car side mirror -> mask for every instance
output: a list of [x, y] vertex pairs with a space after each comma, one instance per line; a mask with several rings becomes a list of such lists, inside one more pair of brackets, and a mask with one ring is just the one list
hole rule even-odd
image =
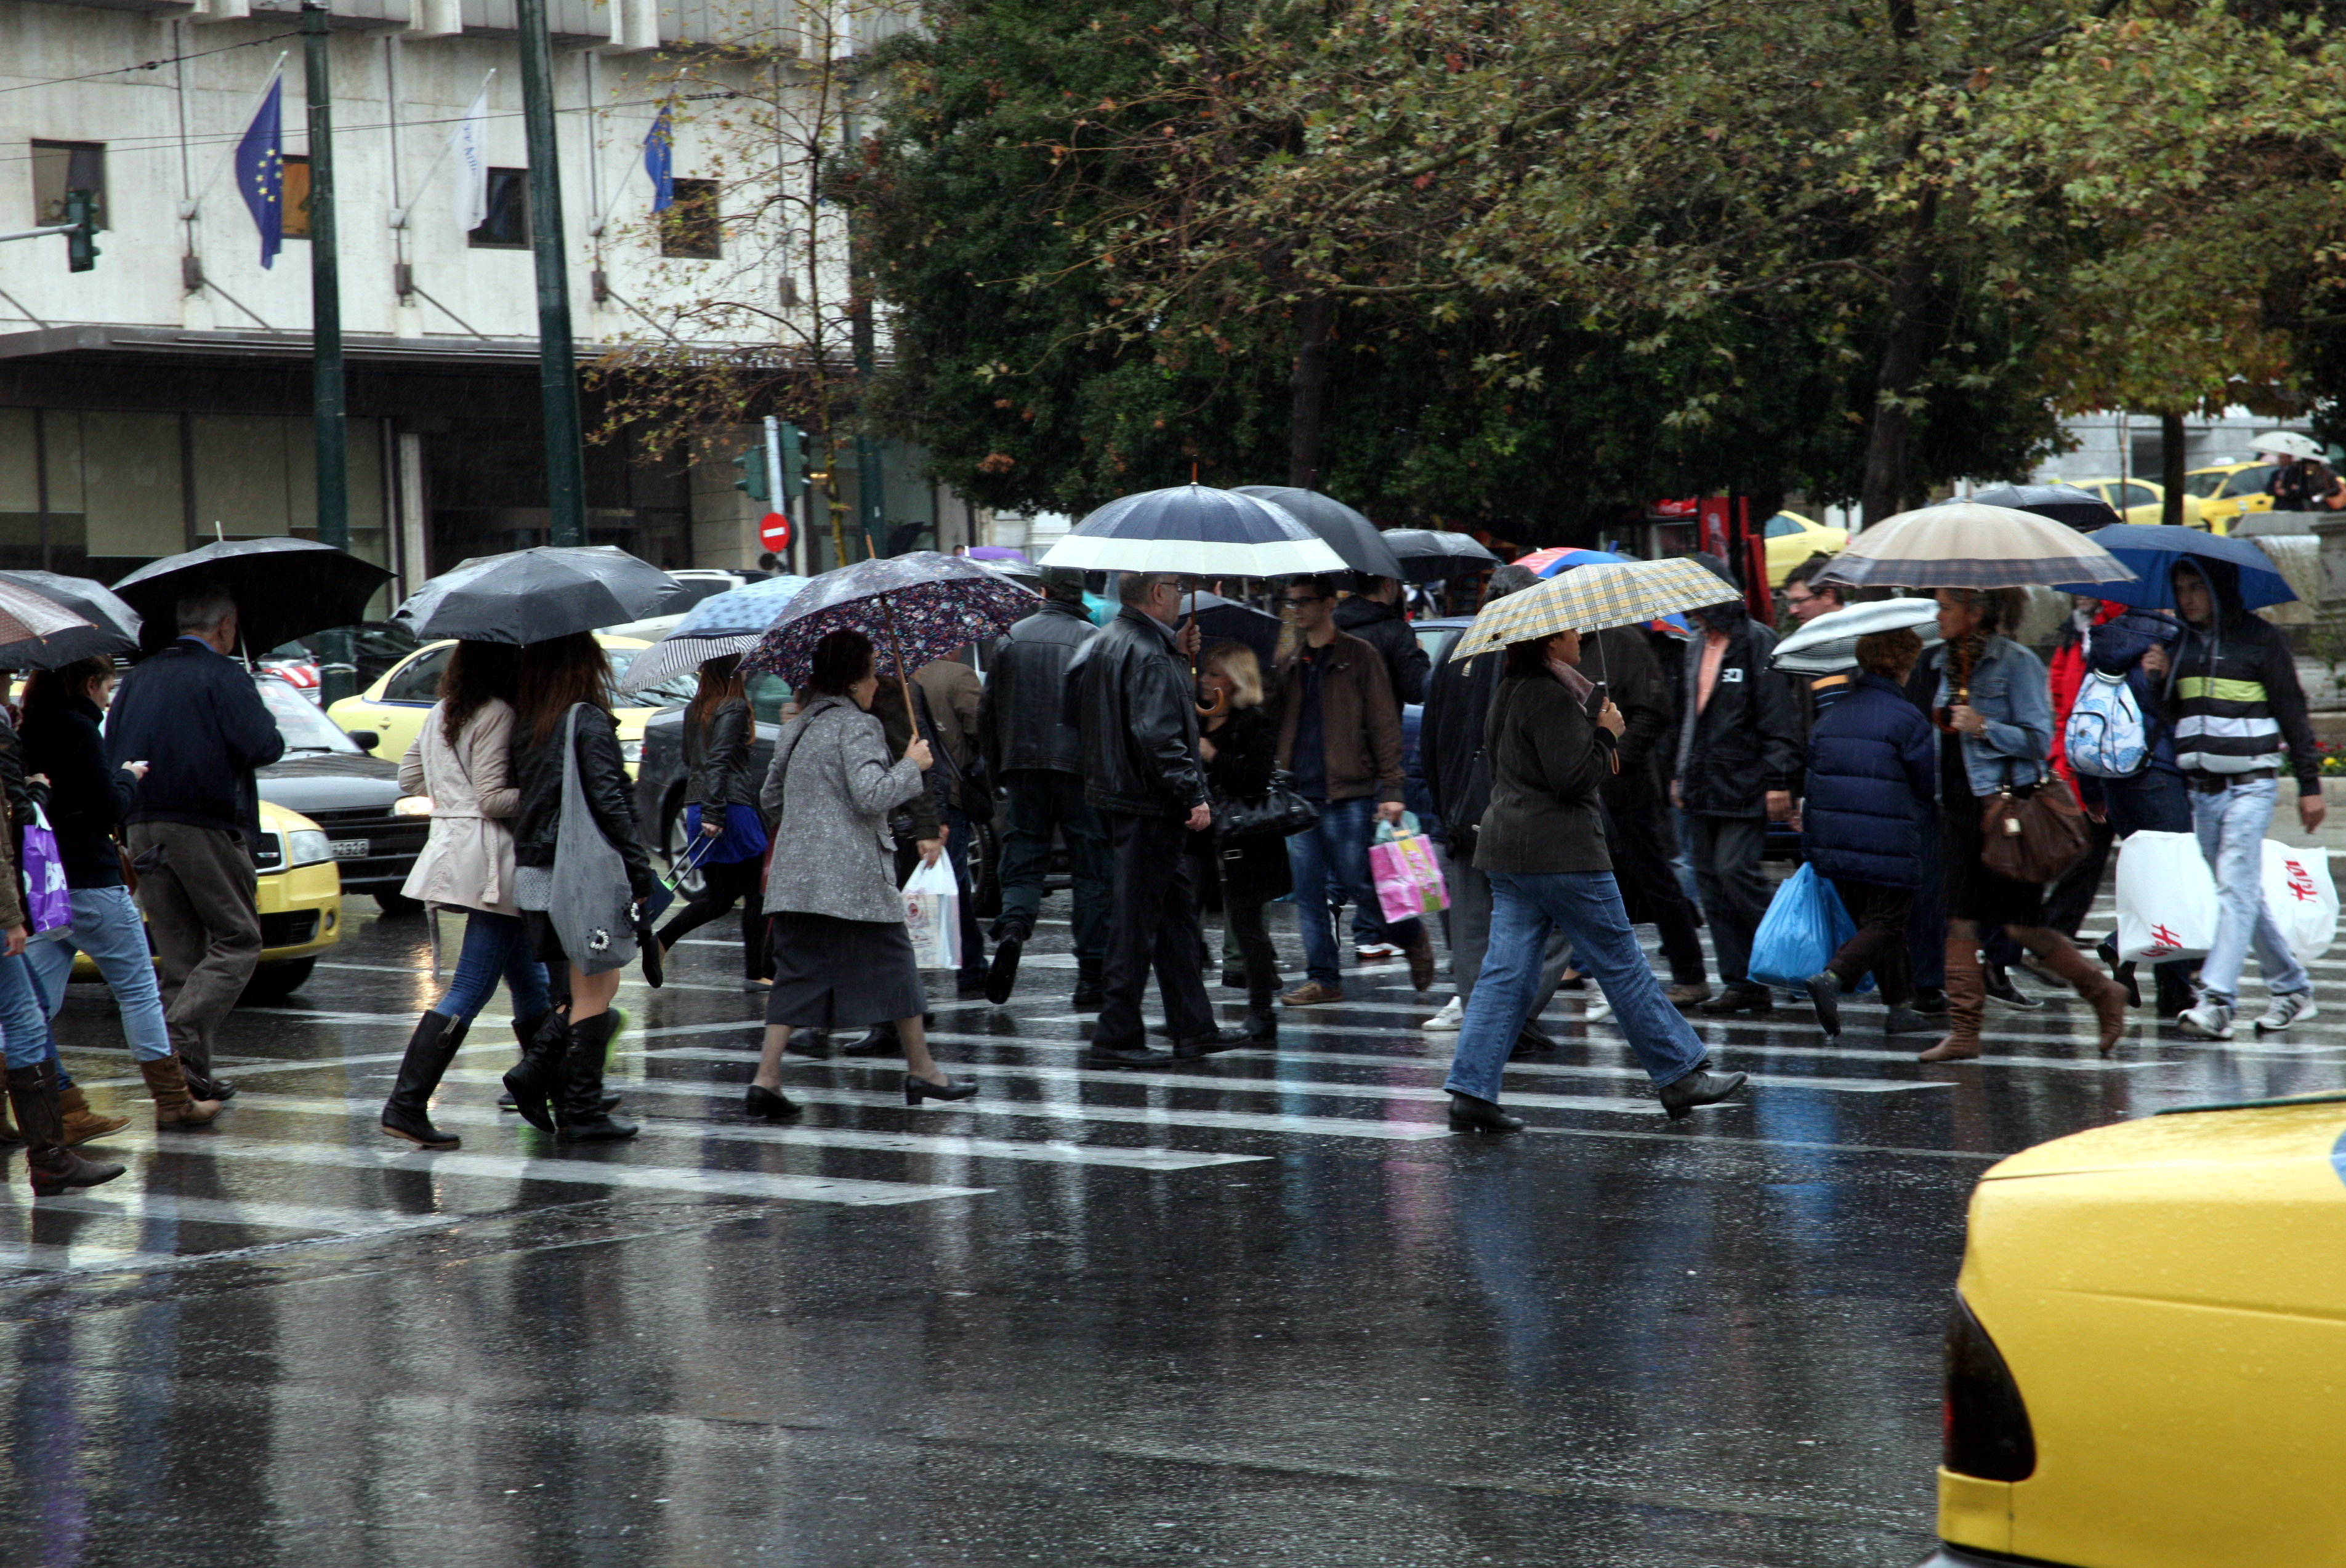
[[378, 731], [366, 729], [347, 731], [349, 738], [362, 749], [372, 753], [381, 742], [381, 737]]

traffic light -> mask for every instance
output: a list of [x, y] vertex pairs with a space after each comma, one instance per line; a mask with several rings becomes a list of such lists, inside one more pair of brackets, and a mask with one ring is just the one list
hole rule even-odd
[[785, 423], [779, 426], [781, 460], [782, 486], [785, 499], [793, 500], [805, 494], [809, 486], [805, 435], [796, 425]]
[[730, 461], [742, 473], [733, 483], [733, 486], [753, 499], [762, 502], [770, 501], [765, 453], [761, 446], [753, 446], [743, 451]]
[[69, 271], [79, 272], [92, 270], [99, 252], [95, 243], [96, 224], [95, 218], [96, 199], [93, 192], [85, 188], [66, 191], [64, 206], [64, 219], [74, 227], [67, 234]]

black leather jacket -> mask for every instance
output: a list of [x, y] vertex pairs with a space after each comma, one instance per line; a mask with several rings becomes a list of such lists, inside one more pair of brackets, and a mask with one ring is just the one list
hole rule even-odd
[[[579, 713], [576, 748], [582, 791], [599, 829], [626, 861], [632, 893], [638, 898], [648, 897], [658, 883], [639, 836], [632, 799], [632, 785], [625, 771], [613, 718], [589, 705]], [[516, 726], [512, 757], [513, 771], [519, 791], [519, 809], [514, 824], [515, 861], [522, 866], [552, 867], [559, 834], [563, 788], [562, 723], [557, 723], [546, 739], [533, 742], [527, 728]]]
[[1071, 671], [1074, 709], [1079, 724], [1086, 800], [1097, 809], [1131, 815], [1179, 819], [1207, 800], [1207, 788], [1197, 748], [1198, 731], [1192, 677], [1178, 656], [1169, 630], [1137, 609], [1126, 607], [1088, 642]]
[[756, 807], [760, 779], [752, 774], [751, 749], [755, 726], [750, 704], [739, 698], [726, 701], [707, 716], [705, 732], [687, 717], [682, 728], [682, 751], [687, 771], [685, 801], [708, 808], [740, 804]]
[[1048, 599], [1039, 610], [1018, 622], [1004, 638], [988, 667], [985, 690], [978, 714], [979, 738], [989, 778], [999, 780], [1009, 771], [1036, 769], [1081, 774], [1084, 769], [1082, 740], [1077, 728], [1062, 720], [1063, 700], [1070, 663], [1096, 630], [1077, 606]]

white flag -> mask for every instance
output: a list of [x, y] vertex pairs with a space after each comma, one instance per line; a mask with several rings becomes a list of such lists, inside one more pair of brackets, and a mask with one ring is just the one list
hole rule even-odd
[[483, 225], [488, 213], [486, 148], [488, 78], [484, 78], [481, 90], [454, 127], [449, 145], [454, 165], [454, 207], [460, 229], [468, 232]]

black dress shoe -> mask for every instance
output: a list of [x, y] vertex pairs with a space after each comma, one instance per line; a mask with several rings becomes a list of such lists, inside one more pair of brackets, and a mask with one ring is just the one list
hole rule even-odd
[[745, 1097], [745, 1112], [751, 1118], [770, 1121], [787, 1120], [802, 1115], [803, 1107], [779, 1091], [769, 1090], [753, 1083], [748, 1087]]
[[978, 1084], [974, 1079], [954, 1080], [949, 1077], [941, 1084], [907, 1074], [903, 1080], [903, 1092], [906, 1105], [916, 1106], [925, 1099], [944, 1101], [957, 1101], [968, 1099], [977, 1092]]
[[1180, 1060], [1193, 1060], [1250, 1044], [1249, 1036], [1243, 1033], [1219, 1029], [1209, 1034], [1174, 1042], [1173, 1055]]
[[795, 1029], [785, 1046], [785, 1052], [818, 1060], [830, 1058], [834, 1053], [834, 1046], [828, 1031], [821, 1029]]
[[1773, 996], [1769, 987], [1743, 983], [1729, 984], [1717, 995], [1698, 1005], [1697, 1011], [1708, 1015], [1728, 1015], [1744, 1012], [1763, 1013], [1772, 1011]]
[[988, 1001], [996, 1006], [1006, 1003], [1014, 991], [1023, 952], [1024, 939], [1014, 934], [1003, 941], [997, 947], [984, 981], [984, 993]]
[[1721, 1074], [1708, 1071], [1707, 1063], [1659, 1088], [1659, 1097], [1669, 1119], [1683, 1119], [1698, 1107], [1725, 1101], [1743, 1090], [1749, 1076], [1741, 1072]]
[[189, 1068], [182, 1063], [182, 1071], [192, 1098], [224, 1102], [233, 1097], [237, 1091], [237, 1086], [233, 1082], [223, 1079], [215, 1079]]
[[1509, 1050], [1510, 1060], [1535, 1053], [1552, 1052], [1558, 1049], [1557, 1044], [1541, 1029], [1535, 1022], [1525, 1023]]
[[2004, 967], [1993, 964], [1984, 964], [1984, 989], [1987, 996], [2008, 1006], [2023, 1010], [2036, 1010], [2044, 1004], [2041, 999], [2019, 990], [2012, 982]]
[[1808, 977], [1803, 983], [1821, 1031], [1828, 1039], [1838, 1039], [1841, 1033], [1839, 1007], [1841, 986], [1836, 974], [1828, 970]]
[[1223, 987], [1232, 989], [1245, 989], [1247, 983], [1244, 970], [1224, 967], [1220, 972], [1220, 983]]
[[1250, 1040], [1258, 1045], [1275, 1044], [1278, 1026], [1275, 1006], [1267, 1001], [1258, 1005], [1250, 1005], [1242, 1022], [1242, 1030]]
[[955, 983], [955, 996], [957, 1001], [989, 1000], [989, 989], [987, 978], [983, 974], [975, 976], [957, 976]]
[[1947, 1013], [1948, 1003], [1943, 987], [1918, 987], [1911, 1003], [1913, 1011], [1927, 1017], [1943, 1017]]
[[1497, 1104], [1453, 1091], [1447, 1122], [1452, 1132], [1501, 1135], [1519, 1133], [1526, 1125], [1525, 1120], [1504, 1112]]
[[2113, 976], [2127, 991], [2128, 1008], [2139, 1008], [2142, 1004], [2136, 972], [2136, 964], [2132, 960], [2121, 963], [2113, 940], [2106, 937], [2096, 948], [2096, 954], [2111, 970]]
[[1144, 1044], [1124, 1047], [1105, 1047], [1096, 1044], [1088, 1048], [1083, 1060], [1086, 1065], [1103, 1068], [1135, 1067], [1151, 1067], [1168, 1064], [1175, 1059], [1169, 1053], [1155, 1050]]
[[837, 1054], [847, 1056], [887, 1056], [902, 1054], [902, 1044], [896, 1029], [892, 1023], [873, 1026], [865, 1035], [850, 1044], [837, 1048]]

